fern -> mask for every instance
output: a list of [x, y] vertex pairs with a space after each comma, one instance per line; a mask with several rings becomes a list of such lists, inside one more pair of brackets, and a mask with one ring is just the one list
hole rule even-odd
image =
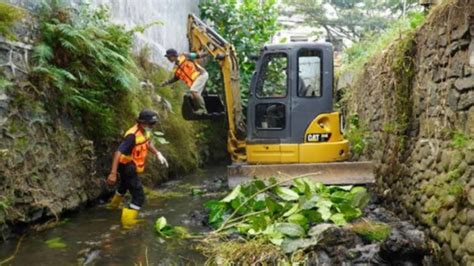
[[87, 5], [74, 9], [64, 5], [63, 1], [51, 0], [41, 8], [41, 42], [36, 46], [33, 54], [36, 65], [33, 72], [39, 82], [49, 91], [53, 101], [57, 103], [57, 108], [66, 110], [73, 117], [79, 118], [81, 124], [85, 125], [85, 129], [91, 138], [98, 140], [104, 139], [109, 135], [117, 132], [115, 125], [118, 118], [112, 114], [118, 111], [115, 103], [139, 86], [138, 79], [134, 73], [138, 72], [137, 67], [131, 55], [133, 40], [133, 32], [127, 30], [123, 27], [110, 23], [108, 17], [108, 10], [100, 9], [93, 11]]
[[0, 91], [2, 91], [12, 86], [13, 84], [5, 78], [1, 76], [0, 77]]
[[45, 64], [53, 58], [54, 56], [52, 48], [44, 43], [39, 43], [34, 49], [33, 54], [33, 58], [39, 65]]

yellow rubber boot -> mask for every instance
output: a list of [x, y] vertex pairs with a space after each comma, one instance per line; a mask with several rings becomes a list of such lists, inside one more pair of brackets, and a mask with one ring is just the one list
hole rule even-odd
[[123, 196], [119, 195], [120, 194], [115, 194], [110, 202], [107, 206], [107, 208], [112, 209], [118, 209], [123, 200]]
[[137, 221], [138, 214], [138, 210], [127, 208], [123, 208], [122, 211], [121, 221], [124, 228], [131, 228], [135, 226], [139, 221], [138, 219]]

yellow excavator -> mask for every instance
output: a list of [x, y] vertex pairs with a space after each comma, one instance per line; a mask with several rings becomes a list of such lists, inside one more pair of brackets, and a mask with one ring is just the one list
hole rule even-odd
[[188, 120], [196, 120], [225, 118], [228, 126], [227, 147], [233, 163], [228, 168], [228, 179], [230, 188], [255, 177], [262, 179], [273, 177], [279, 179], [297, 175], [306, 175], [313, 180], [327, 184], [365, 184], [374, 182], [373, 167], [372, 162], [347, 162], [350, 157], [349, 144], [343, 136], [343, 120], [339, 112], [333, 111], [333, 49], [331, 44], [307, 42], [265, 45], [256, 59], [256, 69], [250, 85], [246, 121], [244, 119], [239, 80], [239, 69], [235, 48], [215, 31], [196, 16], [191, 13], [188, 18], [188, 37], [191, 51], [207, 51], [220, 65], [223, 83], [224, 101], [219, 95], [203, 94], [209, 114], [197, 115], [193, 113], [190, 99], [185, 95], [182, 109], [183, 117]]

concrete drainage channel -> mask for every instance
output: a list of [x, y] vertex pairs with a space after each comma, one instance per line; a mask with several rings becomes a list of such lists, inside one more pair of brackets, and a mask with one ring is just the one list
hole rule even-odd
[[[91, 208], [66, 218], [56, 227], [37, 233], [30, 233], [23, 240], [14, 259], [5, 265], [115, 265], [167, 265], [171, 264], [198, 265], [204, 264], [207, 258], [195, 249], [199, 244], [199, 239], [162, 239], [154, 231], [154, 223], [158, 217], [165, 216], [170, 224], [186, 227], [192, 233], [205, 233], [211, 230], [207, 223], [207, 213], [202, 204], [209, 200], [222, 198], [227, 193], [224, 168], [212, 168], [196, 174], [165, 183], [160, 187], [148, 193], [149, 200], [141, 215], [143, 222], [138, 228], [125, 231], [120, 228], [120, 212], [116, 210], [109, 210], [102, 205]], [[304, 252], [307, 258], [304, 263], [310, 265], [352, 265], [363, 264], [386, 265], [432, 265], [428, 240], [422, 231], [411, 224], [398, 218], [394, 214], [382, 207], [377, 199], [373, 198], [370, 204], [365, 208], [363, 217], [359, 221], [369, 220], [388, 224], [391, 228], [390, 236], [382, 242], [369, 241], [345, 227], [323, 224], [329, 226], [318, 243], [307, 247]], [[12, 239], [0, 245], [0, 258], [4, 259], [14, 253], [19, 239]]]

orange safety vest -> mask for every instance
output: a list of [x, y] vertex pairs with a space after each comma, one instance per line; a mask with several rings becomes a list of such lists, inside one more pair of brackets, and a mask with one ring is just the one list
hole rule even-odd
[[178, 64], [174, 69], [175, 76], [183, 81], [190, 87], [191, 87], [194, 81], [200, 74], [197, 63], [193, 62], [192, 60], [188, 60], [185, 55], [180, 55], [178, 58]]
[[122, 164], [126, 164], [133, 161], [136, 166], [137, 173], [142, 173], [145, 168], [145, 161], [147, 154], [149, 145], [150, 135], [149, 133], [143, 134], [139, 128], [138, 129], [138, 124], [131, 128], [125, 133], [125, 137], [132, 134], [135, 135], [135, 145], [130, 155], [126, 155], [122, 154], [119, 161]]

